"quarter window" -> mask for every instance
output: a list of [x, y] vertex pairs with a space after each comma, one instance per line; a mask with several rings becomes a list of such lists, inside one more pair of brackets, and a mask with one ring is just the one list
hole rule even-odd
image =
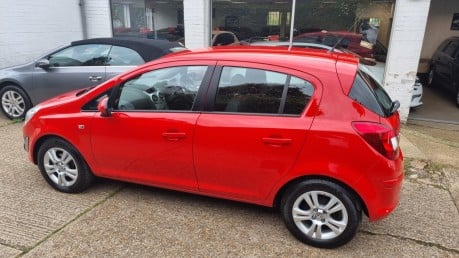
[[50, 64], [53, 67], [83, 66], [103, 66], [106, 64], [107, 56], [111, 46], [110, 45], [96, 44], [88, 44], [86, 45], [82, 45], [72, 46], [62, 50], [53, 54], [48, 57]]
[[115, 110], [126, 110], [130, 111], [137, 110], [164, 110], [191, 111], [193, 107], [197, 93], [205, 74], [208, 66], [181, 66], [161, 69], [148, 72], [126, 82], [121, 86], [119, 96], [115, 104]]
[[214, 111], [225, 112], [251, 113], [268, 114], [279, 114], [300, 115], [309, 101], [314, 91], [312, 84], [302, 79], [285, 74], [265, 70], [257, 69], [234, 67], [224, 67], [220, 78], [214, 107]]

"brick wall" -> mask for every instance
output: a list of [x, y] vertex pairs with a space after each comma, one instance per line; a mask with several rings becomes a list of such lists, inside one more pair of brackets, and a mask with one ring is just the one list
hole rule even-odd
[[406, 122], [409, 112], [409, 107], [421, 52], [430, 4], [430, 0], [397, 0], [395, 4], [395, 11], [389, 45], [389, 51], [386, 64], [384, 86], [393, 99], [399, 100], [401, 105], [400, 112], [402, 122]]
[[4, 0], [0, 2], [0, 68], [23, 63], [30, 61], [47, 51], [74, 40], [82, 39], [82, 26], [80, 13], [79, 0], [73, 0], [60, 1], [52, 0]]
[[111, 17], [109, 0], [85, 0], [85, 7], [84, 7], [86, 19], [87, 29], [87, 38], [102, 37], [112, 37]]
[[210, 0], [184, 0], [183, 3], [185, 12], [184, 13], [185, 39], [185, 43], [186, 47], [190, 49], [201, 48], [206, 47], [210, 45]]
[[[63, 1], [49, 0], [4, 0], [0, 2], [0, 68], [24, 63], [33, 60], [48, 51], [67, 44], [72, 41], [79, 40], [84, 38], [83, 31], [82, 15], [79, 0], [67, 0]], [[108, 37], [112, 36], [110, 9], [108, 0], [85, 0], [84, 11], [84, 16], [86, 20], [88, 38], [95, 37]]]

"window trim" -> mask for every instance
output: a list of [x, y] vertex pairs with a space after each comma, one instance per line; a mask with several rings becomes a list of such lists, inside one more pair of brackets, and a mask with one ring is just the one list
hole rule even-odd
[[[317, 88], [311, 80], [304, 79], [300, 76], [291, 74], [291, 73], [283, 71], [278, 71], [267, 68], [253, 66], [247, 65], [239, 65], [231, 63], [232, 64], [217, 64], [214, 71], [210, 84], [211, 85], [205, 98], [204, 113], [218, 114], [239, 115], [264, 116], [292, 117], [302, 117], [304, 113], [308, 110], [308, 108], [313, 101], [314, 97], [316, 94]], [[279, 106], [278, 113], [265, 113], [243, 112], [231, 112], [215, 111], [214, 108], [218, 90], [220, 80], [224, 67], [232, 67], [248, 69], [255, 69], [267, 71], [277, 73], [281, 73], [287, 76], [284, 86]], [[308, 82], [312, 86], [314, 90], [313, 94], [308, 102], [304, 107], [302, 112], [299, 114], [283, 114], [283, 113], [287, 99], [287, 95], [291, 80], [292, 76], [298, 77], [300, 79]], [[265, 66], [265, 63], [260, 65]]]

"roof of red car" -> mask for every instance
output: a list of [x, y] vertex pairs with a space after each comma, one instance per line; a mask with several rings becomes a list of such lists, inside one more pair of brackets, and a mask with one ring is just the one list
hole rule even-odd
[[334, 64], [339, 60], [344, 62], [353, 63], [357, 66], [359, 61], [355, 56], [347, 53], [330, 52], [326, 50], [319, 49], [293, 48], [290, 50], [286, 48], [259, 46], [226, 46], [222, 47], [217, 47], [195, 50], [183, 51], [169, 55], [163, 58], [171, 58], [175, 60], [183, 60], [204, 59], [222, 61], [232, 61], [270, 63], [275, 62], [276, 65], [287, 65], [290, 67], [298, 66], [303, 67], [307, 60], [324, 63], [328, 63], [334, 67]]

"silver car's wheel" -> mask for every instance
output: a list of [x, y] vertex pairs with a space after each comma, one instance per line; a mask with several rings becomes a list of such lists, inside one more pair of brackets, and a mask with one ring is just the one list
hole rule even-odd
[[44, 154], [44, 167], [47, 174], [51, 181], [57, 185], [66, 187], [71, 186], [75, 183], [78, 176], [78, 170], [75, 159], [70, 153], [65, 150], [61, 148], [51, 148]]
[[83, 191], [90, 186], [94, 178], [94, 176], [79, 152], [69, 143], [59, 138], [49, 138], [39, 147], [38, 156], [37, 155], [38, 166], [44, 178], [51, 186], [60, 191], [71, 193]]
[[30, 102], [27, 96], [22, 89], [16, 86], [11, 85], [3, 88], [0, 92], [2, 111], [8, 118], [13, 119], [20, 119], [24, 118], [26, 112], [31, 106]]
[[333, 239], [340, 235], [346, 229], [348, 222], [348, 213], [343, 203], [333, 195], [322, 191], [310, 191], [299, 196], [296, 200], [293, 206], [292, 211], [293, 218], [297, 227], [306, 235], [313, 239], [321, 240], [324, 239]]
[[286, 225], [290, 232], [299, 240], [310, 245], [323, 248], [334, 248], [343, 245], [348, 242], [355, 236], [361, 221], [361, 212], [360, 203], [358, 197], [346, 188], [334, 182], [320, 179], [311, 179], [290, 186], [283, 195], [281, 202], [281, 209], [283, 218]]

